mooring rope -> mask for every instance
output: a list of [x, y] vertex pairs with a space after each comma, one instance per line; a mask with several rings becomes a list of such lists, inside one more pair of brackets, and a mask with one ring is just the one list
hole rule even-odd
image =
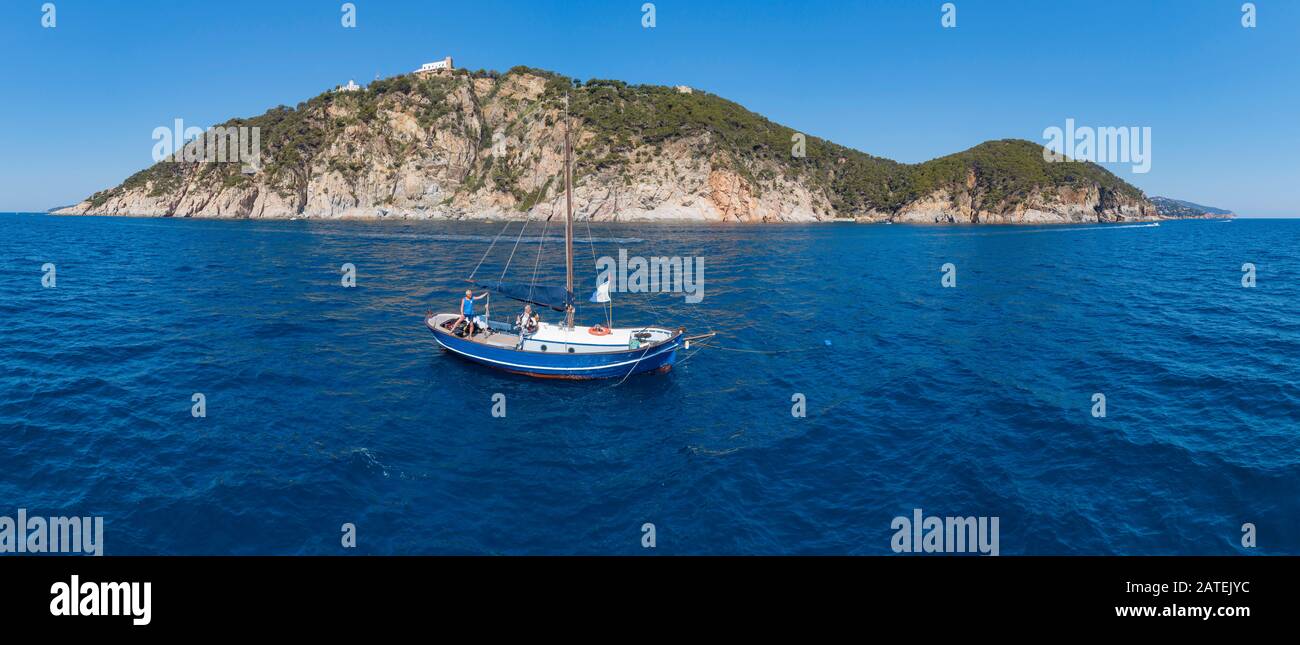
[[612, 387], [620, 386], [635, 370], [640, 361], [650, 352], [648, 351], [654, 347], [652, 346], [647, 346], [635, 363], [631, 367], [628, 372], [619, 382]]
[[686, 362], [705, 348], [706, 347], [701, 346], [700, 348], [693, 351], [681, 360], [676, 362], [674, 366], [680, 366]]
[[761, 350], [723, 347], [719, 345], [698, 343], [698, 346], [724, 351], [728, 351], [746, 353], [769, 354], [779, 354], [813, 351], [823, 348], [820, 346], [775, 350]]

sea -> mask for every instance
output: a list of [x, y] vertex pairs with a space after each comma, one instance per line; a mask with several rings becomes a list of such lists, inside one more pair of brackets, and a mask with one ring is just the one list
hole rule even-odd
[[[600, 258], [679, 258], [703, 269], [695, 298], [662, 282], [657, 292], [613, 293], [613, 324], [683, 326], [690, 335], [716, 333], [680, 351], [671, 372], [588, 382], [541, 380], [495, 372], [440, 350], [423, 321], [425, 311], [454, 311], [469, 279], [563, 284], [563, 226], [543, 222], [283, 221], [73, 217], [0, 213], [0, 515], [103, 517], [104, 554], [894, 554], [900, 517], [997, 518], [999, 554], [1300, 554], [1300, 220], [1251, 220], [1040, 226], [576, 224], [575, 268], [581, 325], [607, 320], [611, 310], [588, 302]], [[520, 304], [497, 297], [493, 317], [517, 315]]]

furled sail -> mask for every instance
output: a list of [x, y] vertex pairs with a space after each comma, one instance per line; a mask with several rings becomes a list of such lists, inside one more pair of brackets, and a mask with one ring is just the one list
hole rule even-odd
[[486, 289], [512, 299], [550, 308], [556, 311], [565, 311], [568, 306], [574, 303], [573, 294], [559, 286], [534, 285], [497, 281], [476, 283], [479, 288]]

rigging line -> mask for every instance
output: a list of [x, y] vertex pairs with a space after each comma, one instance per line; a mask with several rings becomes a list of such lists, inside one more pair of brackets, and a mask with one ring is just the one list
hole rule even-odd
[[[546, 100], [539, 98], [536, 103], [523, 114], [510, 123], [510, 126], [521, 122], [533, 113], [548, 103]], [[506, 129], [510, 129], [508, 125]]]
[[[646, 294], [647, 297], [640, 298], [636, 304], [637, 308], [645, 308], [657, 319], [666, 321], [669, 317], [665, 314], [663, 310], [653, 304], [653, 298], [654, 294]], [[646, 220], [629, 219], [625, 221], [628, 225], [635, 233], [636, 237], [641, 238], [648, 247], [651, 237], [647, 236], [645, 228]]]
[[[593, 267], [597, 266], [597, 261], [594, 250], [594, 241], [591, 233], [590, 222], [593, 213], [586, 221], [586, 226], [588, 234], [589, 247], [590, 249], [593, 262]], [[607, 304], [608, 310], [608, 316], [607, 321], [609, 326], [612, 327], [612, 296]], [[596, 288], [599, 289], [600, 284], [596, 284]], [[602, 309], [606, 309], [606, 307], [602, 307]]]
[[596, 258], [594, 250], [594, 241], [592, 237], [590, 225], [590, 215], [586, 222], [586, 229], [587, 227], [589, 245], [593, 262], [593, 266], [596, 262]]
[[510, 221], [507, 220], [506, 224], [493, 240], [489, 247], [485, 252], [478, 264], [470, 275], [468, 279], [473, 280], [474, 276], [479, 268], [480, 268], [483, 262], [491, 251], [497, 241], [509, 225]]
[[515, 244], [502, 272], [500, 280], [503, 281], [519, 245], [523, 235], [526, 230], [529, 220], [525, 218]]
[[530, 283], [529, 300], [531, 301], [536, 283], [538, 270], [540, 265], [540, 260], [549, 224], [550, 218], [548, 217], [544, 222], [544, 228], [538, 242], [539, 247], [537, 253], [533, 275]]

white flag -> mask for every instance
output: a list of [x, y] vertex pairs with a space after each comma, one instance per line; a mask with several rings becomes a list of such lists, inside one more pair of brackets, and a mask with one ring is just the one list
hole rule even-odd
[[609, 296], [610, 283], [608, 279], [598, 287], [593, 293], [589, 301], [595, 303], [601, 303], [610, 302], [610, 294]]

